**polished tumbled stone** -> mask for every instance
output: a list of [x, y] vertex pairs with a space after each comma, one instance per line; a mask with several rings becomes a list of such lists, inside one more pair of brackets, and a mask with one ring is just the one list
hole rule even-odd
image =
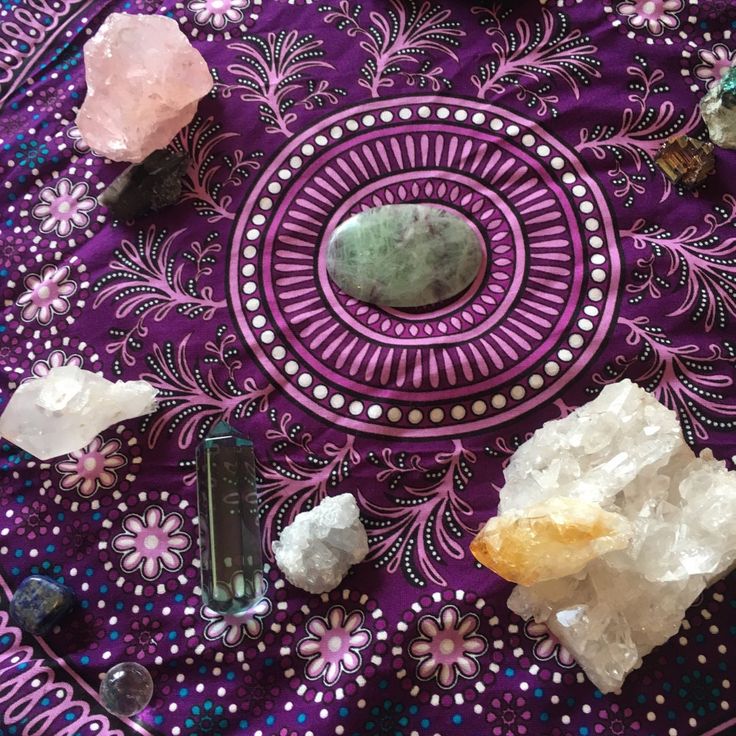
[[72, 589], [49, 578], [39, 575], [33, 575], [24, 579], [16, 591], [10, 603], [10, 611], [11, 619], [24, 631], [37, 635], [43, 635], [52, 629], [55, 624], [71, 609], [75, 601], [75, 596]]
[[346, 294], [363, 301], [389, 307], [411, 308], [429, 305], [451, 298], [466, 289], [476, 277], [482, 262], [482, 254], [477, 236], [463, 219], [445, 210], [427, 205], [403, 204], [382, 206], [359, 213], [341, 224], [332, 234], [327, 251], [327, 271], [334, 281]]
[[136, 715], [146, 708], [153, 695], [153, 681], [150, 674], [142, 665], [132, 662], [122, 662], [112, 667], [105, 675], [100, 686], [99, 695], [101, 704], [112, 714], [126, 717]]

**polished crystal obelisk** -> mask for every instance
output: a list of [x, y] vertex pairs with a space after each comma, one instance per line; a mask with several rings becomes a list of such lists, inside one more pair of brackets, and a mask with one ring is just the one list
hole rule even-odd
[[255, 477], [255, 463], [252, 443], [223, 421], [217, 423], [197, 448], [196, 460], [197, 467], [202, 595], [204, 603], [214, 611], [230, 614], [244, 612], [262, 598], [262, 556]]

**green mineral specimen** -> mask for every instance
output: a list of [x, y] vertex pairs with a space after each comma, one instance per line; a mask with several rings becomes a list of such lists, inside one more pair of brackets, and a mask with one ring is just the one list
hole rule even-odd
[[460, 293], [473, 282], [482, 263], [482, 254], [478, 237], [467, 223], [457, 215], [434, 206], [417, 204], [385, 205], [362, 212], [342, 223], [332, 234], [327, 250], [327, 270], [334, 282], [347, 294], [360, 300], [382, 306], [403, 308], [424, 306], [443, 301]]
[[725, 107], [732, 108], [736, 107], [736, 67], [731, 67], [722, 77], [720, 83], [720, 91], [722, 103]]
[[218, 613], [233, 614], [244, 612], [254, 605], [262, 596], [262, 554], [255, 477], [255, 464], [252, 442], [239, 434], [225, 422], [219, 422], [197, 448], [197, 468], [202, 594], [203, 602]]

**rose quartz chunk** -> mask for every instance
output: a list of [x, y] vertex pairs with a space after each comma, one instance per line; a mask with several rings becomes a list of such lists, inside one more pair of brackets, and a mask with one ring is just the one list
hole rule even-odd
[[165, 16], [112, 13], [84, 48], [87, 89], [87, 95], [77, 117], [77, 125], [83, 138], [95, 151], [116, 161], [140, 162], [153, 151], [165, 147], [179, 130], [190, 122], [196, 111], [198, 101], [212, 89], [213, 80], [202, 54], [193, 48], [174, 20]]

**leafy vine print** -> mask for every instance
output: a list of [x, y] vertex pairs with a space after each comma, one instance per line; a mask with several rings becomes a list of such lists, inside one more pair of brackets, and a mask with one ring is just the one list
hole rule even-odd
[[309, 510], [321, 502], [330, 490], [335, 489], [349, 477], [351, 467], [360, 462], [360, 456], [355, 447], [355, 436], [345, 436], [343, 445], [325, 441], [320, 451], [314, 447], [312, 434], [304, 431], [300, 424], [292, 422], [292, 415], [286, 412], [280, 416], [273, 409], [268, 413], [273, 427], [266, 432], [266, 439], [273, 441], [272, 450], [273, 457], [270, 462], [257, 459], [257, 473], [261, 511], [261, 522], [264, 536], [263, 547], [269, 560], [273, 559], [272, 543], [299, 512]]
[[[418, 456], [408, 456], [385, 448], [379, 456], [373, 453], [368, 455], [368, 460], [379, 468], [377, 479], [388, 484], [391, 492], [399, 488], [407, 495], [390, 493], [390, 505], [377, 504], [359, 492], [360, 503], [365, 510], [364, 522], [371, 546], [368, 558], [391, 573], [403, 570], [412, 584], [423, 587], [429, 582], [442, 586], [448, 585], [439, 569], [445, 555], [457, 560], [464, 560], [466, 549], [459, 541], [465, 533], [474, 533], [478, 530], [465, 520], [473, 514], [472, 507], [459, 495], [466, 487], [472, 475], [472, 466], [477, 460], [475, 453], [464, 447], [460, 440], [453, 440], [451, 449], [447, 452], [439, 452], [434, 456], [435, 467], [428, 469], [423, 466]], [[423, 482], [419, 485], [404, 481], [408, 474], [421, 474]]]
[[[650, 70], [644, 57], [637, 55], [634, 64], [629, 66], [626, 71], [631, 78], [628, 99], [633, 105], [624, 109], [621, 123], [617, 125], [607, 124], [597, 124], [592, 129], [582, 128], [580, 134], [580, 141], [576, 148], [578, 152], [590, 151], [598, 161], [612, 160], [612, 166], [607, 173], [615, 186], [614, 195], [624, 200], [624, 206], [631, 206], [636, 195], [642, 195], [646, 190], [646, 183], [657, 170], [654, 164], [654, 155], [664, 141], [675, 135], [689, 134], [699, 125], [699, 112], [697, 108], [688, 113], [676, 110], [672, 100], [656, 100], [657, 96], [669, 91], [669, 86], [665, 82], [665, 71], [658, 69]], [[671, 184], [666, 177], [657, 175], [657, 179], [665, 183], [660, 202], [671, 193]]]
[[317, 69], [334, 69], [333, 65], [324, 60], [323, 41], [315, 38], [314, 34], [300, 35], [297, 30], [283, 31], [269, 33], [265, 38], [251, 34], [244, 35], [242, 39], [229, 45], [230, 49], [239, 53], [238, 62], [228, 65], [227, 69], [236, 79], [236, 84], [219, 84], [222, 96], [228, 98], [236, 91], [243, 101], [257, 103], [260, 117], [267, 133], [281, 134], [288, 138], [294, 135], [291, 127], [299, 117], [293, 109], [300, 106], [307, 110], [335, 103], [346, 93], [343, 89], [331, 87], [328, 80], [307, 78], [306, 71]]
[[555, 106], [560, 97], [552, 92], [554, 80], [567, 84], [577, 99], [580, 95], [580, 87], [589, 84], [591, 78], [598, 78], [600, 62], [595, 58], [598, 48], [578, 29], [571, 29], [567, 16], [562, 13], [554, 13], [542, 7], [542, 19], [533, 24], [522, 18], [517, 19], [513, 30], [506, 30], [502, 23], [512, 12], [497, 2], [488, 6], [473, 7], [471, 13], [480, 16], [480, 23], [491, 40], [491, 59], [485, 62], [471, 78], [480, 99], [486, 99], [489, 94], [499, 95], [509, 88], [515, 89], [518, 101], [524, 102], [540, 116], [559, 114]]
[[323, 5], [318, 8], [327, 23], [332, 24], [352, 38], [360, 38], [359, 47], [369, 55], [361, 70], [361, 77], [357, 83], [369, 91], [373, 98], [379, 97], [382, 90], [394, 87], [396, 78], [400, 78], [409, 86], [427, 87], [435, 92], [451, 86], [441, 66], [434, 66], [429, 54], [435, 52], [445, 55], [458, 62], [458, 58], [453, 49], [459, 46], [459, 38], [465, 36], [457, 21], [451, 20], [451, 11], [427, 0], [419, 4], [411, 0], [404, 2], [389, 0], [385, 12], [372, 11], [368, 13], [369, 25], [361, 16], [363, 7], [356, 5], [352, 10], [348, 0], [341, 0], [337, 6]]
[[[736, 318], [736, 236], [721, 237], [724, 231], [731, 231], [736, 225], [736, 198], [728, 193], [723, 199], [723, 205], [716, 208], [717, 214], [706, 214], [703, 226], [689, 225], [677, 235], [656, 224], [648, 224], [642, 219], [637, 220], [630, 229], [621, 231], [622, 238], [632, 240], [634, 248], [649, 251], [648, 255], [637, 260], [633, 283], [626, 286], [633, 303], [639, 303], [645, 295], [659, 300], [665, 290], [685, 290], [680, 306], [667, 314], [671, 316], [691, 315], [692, 321], [702, 320], [707, 333], [717, 327], [724, 328], [730, 320]], [[659, 266], [664, 262], [664, 270]]]
[[[691, 444], [709, 439], [711, 430], [732, 431], [736, 426], [736, 404], [728, 403], [724, 392], [734, 385], [733, 367], [736, 362], [736, 351], [729, 343], [719, 344], [713, 343], [703, 347], [690, 343], [682, 345], [675, 345], [661, 327], [652, 324], [647, 316], [639, 316], [632, 319], [621, 317], [618, 323], [627, 330], [626, 344], [639, 349], [634, 356], [619, 355], [607, 365], [603, 373], [594, 375], [594, 381], [600, 385], [619, 381], [635, 364], [640, 372], [633, 376], [639, 384], [654, 394], [659, 401], [677, 412], [686, 440]], [[727, 367], [727, 372], [716, 372], [723, 367]]]
[[233, 132], [223, 132], [221, 123], [215, 123], [212, 117], [203, 118], [197, 115], [192, 122], [178, 133], [171, 144], [188, 155], [190, 163], [183, 181], [181, 202], [192, 201], [196, 211], [211, 223], [234, 219], [233, 196], [223, 192], [232, 187], [239, 187], [252, 171], [259, 170], [262, 151], [246, 154], [239, 148], [230, 153], [221, 153], [220, 148], [225, 141], [239, 135]]

